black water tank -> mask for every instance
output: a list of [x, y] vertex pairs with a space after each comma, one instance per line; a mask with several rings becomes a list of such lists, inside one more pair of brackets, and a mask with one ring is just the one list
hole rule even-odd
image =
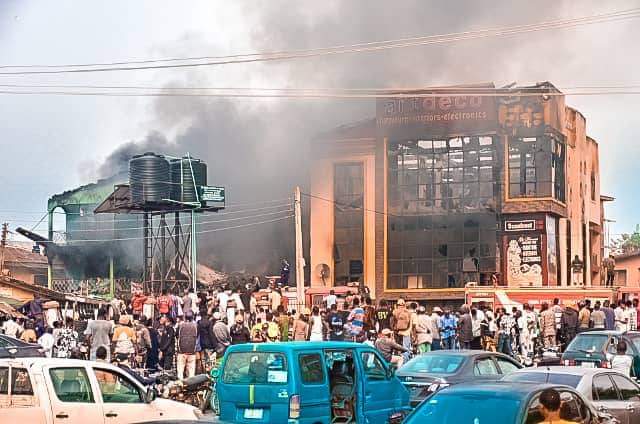
[[207, 185], [207, 166], [202, 160], [186, 157], [180, 159], [171, 160], [170, 165], [172, 188], [171, 199], [180, 202], [197, 202], [198, 198], [197, 191], [199, 187]]
[[131, 196], [133, 204], [161, 203], [170, 198], [171, 192], [171, 183], [169, 165], [168, 161], [164, 157], [151, 152], [148, 152], [141, 155], [137, 155], [132, 158], [129, 163], [129, 179], [131, 191]]

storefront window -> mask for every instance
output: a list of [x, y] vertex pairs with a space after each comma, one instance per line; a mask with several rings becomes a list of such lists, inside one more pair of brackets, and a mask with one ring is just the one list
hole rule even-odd
[[449, 288], [462, 287], [469, 282], [488, 283], [491, 275], [497, 271], [496, 199], [500, 197], [498, 180], [499, 168], [494, 140], [491, 136], [459, 137], [442, 140], [421, 140], [390, 143], [388, 155], [388, 258], [387, 289]]
[[352, 274], [352, 271], [359, 270], [359, 266], [353, 264], [362, 264], [364, 252], [363, 246], [364, 240], [364, 172], [362, 163], [345, 163], [335, 165], [334, 184], [334, 239], [335, 285], [343, 285], [351, 281], [358, 281], [363, 277], [359, 274]]
[[565, 201], [565, 178], [564, 174], [565, 146], [559, 139], [549, 133], [543, 136], [527, 137], [513, 137], [509, 139], [508, 154], [509, 192], [509, 198], [536, 197], [552, 197], [563, 202]]

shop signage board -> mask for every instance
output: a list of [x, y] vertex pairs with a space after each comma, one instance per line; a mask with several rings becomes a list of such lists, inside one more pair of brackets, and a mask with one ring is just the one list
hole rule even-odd
[[204, 208], [205, 207], [213, 207], [224, 208], [226, 201], [226, 192], [225, 187], [213, 186], [202, 186], [200, 189], [200, 200]]
[[497, 125], [497, 107], [495, 97], [490, 95], [492, 86], [471, 91], [458, 89], [458, 94], [455, 88], [420, 92], [421, 97], [398, 97], [382, 98], [377, 100], [376, 126], [379, 134], [393, 138], [417, 135], [426, 136], [441, 136], [460, 133], [476, 133], [485, 131], [494, 131]]
[[509, 232], [522, 231], [536, 231], [536, 220], [509, 220], [505, 222], [505, 231]]
[[537, 234], [526, 235], [522, 234], [507, 236], [507, 276], [510, 284], [519, 285], [542, 286], [543, 281], [542, 270], [542, 256], [541, 235]]

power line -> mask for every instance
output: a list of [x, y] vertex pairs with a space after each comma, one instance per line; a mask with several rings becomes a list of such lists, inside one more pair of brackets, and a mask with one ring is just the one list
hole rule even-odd
[[[342, 93], [259, 93], [255, 94], [237, 93], [177, 93], [155, 92], [151, 93], [123, 92], [77, 91], [21, 91], [1, 90], [0, 95], [41, 95], [95, 97], [188, 97], [211, 98], [227, 98], [268, 99], [272, 98], [291, 99], [374, 99], [391, 97], [400, 99], [405, 98], [435, 98], [433, 97], [465, 95], [454, 89], [450, 91], [439, 91], [431, 93], [360, 93], [356, 94]], [[504, 97], [508, 96], [519, 97], [538, 97], [542, 95], [551, 97], [564, 96], [591, 96], [614, 95], [635, 95], [640, 94], [640, 90], [612, 90], [564, 92], [549, 92], [540, 90], [539, 92], [520, 92], [516, 89], [506, 94], [506, 92], [475, 92], [471, 95], [478, 97]]]
[[[253, 202], [237, 203], [230, 203], [225, 205], [225, 209], [228, 209], [241, 206], [251, 206], [281, 202], [285, 202], [289, 203], [292, 202], [292, 197], [287, 197], [289, 198], [274, 199], [257, 201]], [[50, 212], [44, 211], [25, 211], [18, 209], [5, 209], [0, 211], [0, 213], [6, 212], [9, 213], [17, 213], [35, 215], [47, 214]], [[54, 210], [52, 214], [69, 215], [83, 215], [79, 212], [59, 212]], [[194, 210], [190, 208], [177, 211], [171, 211], [174, 212], [179, 212], [190, 211]], [[221, 213], [215, 213], [218, 215], [222, 215], [228, 213], [236, 213], [234, 212], [223, 212]], [[110, 222], [113, 220], [104, 220]], [[130, 219], [133, 220], [138, 220], [136, 219]]]
[[390, 213], [362, 207], [352, 206], [348, 204], [339, 202], [334, 200], [322, 197], [317, 195], [301, 192], [301, 195], [331, 203], [337, 206], [342, 207], [346, 209], [356, 210], [360, 210], [373, 213], [378, 214], [385, 216], [401, 217], [403, 216], [392, 214]]
[[[241, 228], [253, 226], [262, 224], [275, 222], [291, 218], [294, 216], [292, 215], [288, 215], [283, 217], [262, 221], [252, 223], [242, 224], [234, 226], [198, 231], [196, 231], [196, 234], [203, 234], [215, 232]], [[122, 241], [143, 240], [145, 237], [129, 237], [125, 238], [101, 239], [79, 240], [72, 240], [66, 241], [66, 244], [97, 243], [102, 243], [118, 241]], [[42, 244], [51, 243], [55, 243], [55, 241], [48, 240], [37, 242]], [[167, 235], [166, 234], [165, 239], [173, 236]]]
[[[266, 92], [305, 93], [383, 93], [390, 96], [398, 93], [409, 92], [416, 92], [428, 90], [439, 91], [454, 91], [460, 94], [467, 92], [473, 93], [490, 90], [496, 92], [511, 93], [515, 91], [528, 92], [538, 92], [542, 89], [536, 86], [528, 87], [517, 87], [513, 88], [505, 87], [486, 88], [475, 86], [438, 86], [428, 87], [422, 86], [400, 87], [363, 87], [357, 88], [337, 87], [333, 88], [319, 87], [302, 87], [298, 88], [288, 87], [241, 87], [181, 86], [115, 85], [88, 85], [66, 84], [0, 84], [0, 87], [11, 88], [83, 89], [110, 90], [127, 90], [186, 91], [198, 91], [245, 92]], [[559, 90], [601, 90], [610, 89], [623, 90], [640, 88], [640, 84], [630, 84], [626, 85], [595, 85], [565, 86], [555, 87]], [[164, 182], [168, 184], [180, 184], [169, 181]]]
[[[483, 38], [505, 36], [555, 29], [569, 28], [577, 26], [631, 19], [640, 17], [640, 8], [626, 10], [593, 15], [577, 18], [541, 22], [539, 23], [435, 35], [405, 38], [302, 50], [288, 50], [272, 52], [262, 52], [222, 56], [207, 56], [183, 58], [156, 59], [133, 61], [124, 61], [103, 63], [59, 65], [2, 65], [4, 69], [26, 68], [38, 70], [8, 71], [0, 72], [0, 75], [22, 75], [101, 72], [181, 68], [284, 60], [350, 53], [357, 53], [425, 45], [446, 43]], [[168, 63], [179, 61], [195, 61], [197, 60], [207, 60], [199, 63]]]
[[[284, 210], [261, 214], [232, 218], [218, 220], [206, 221], [200, 221], [196, 222], [196, 225], [202, 225], [213, 224], [221, 222], [226, 222], [235, 221], [254, 218], [268, 216], [276, 215], [285, 212], [293, 212], [292, 208], [291, 209]], [[117, 228], [112, 228], [86, 229], [69, 230], [65, 231], [54, 231], [55, 233], [66, 234], [82, 232], [107, 232], [139, 230], [142, 230], [146, 227], [129, 227]], [[188, 228], [192, 225], [188, 223], [183, 225]], [[287, 205], [285, 206], [291, 207], [291, 205]]]
[[[233, 215], [251, 212], [281, 208], [287, 206], [291, 207], [291, 203], [283, 203], [277, 205], [255, 208], [232, 211], [220, 212], [204, 212], [203, 215], [208, 216], [218, 216]], [[138, 218], [110, 219], [93, 219], [87, 222], [88, 224], [104, 223], [127, 222], [138, 222], [142, 219], [142, 215]], [[34, 220], [10, 219], [4, 219], [8, 221], [14, 221], [22, 223], [31, 223], [36, 222], [39, 224], [42, 220], [38, 221]], [[85, 217], [100, 217], [102, 214], [86, 214]], [[60, 213], [60, 215], [64, 215], [64, 213]], [[46, 217], [49, 214], [45, 214]]]

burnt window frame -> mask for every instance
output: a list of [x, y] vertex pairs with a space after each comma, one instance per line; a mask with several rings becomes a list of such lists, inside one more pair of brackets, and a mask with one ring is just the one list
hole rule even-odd
[[[492, 274], [499, 273], [498, 222], [496, 208], [501, 196], [502, 161], [500, 136], [493, 134], [472, 135], [389, 141], [387, 152], [388, 173], [387, 178], [387, 264], [385, 290], [405, 290], [464, 287], [467, 282], [474, 281], [481, 285], [489, 283]], [[466, 221], [478, 219], [474, 225], [466, 225]], [[412, 177], [411, 173], [417, 173], [417, 179]]]
[[562, 138], [552, 133], [545, 134], [508, 137], [506, 149], [507, 153], [506, 169], [508, 182], [507, 195], [508, 199], [550, 198], [565, 203], [566, 199], [566, 179], [565, 175], [566, 145]]
[[[362, 161], [335, 162], [333, 172], [333, 188], [334, 204], [333, 208], [334, 254], [334, 268], [333, 272], [335, 285], [344, 285], [351, 281], [355, 281], [350, 273], [349, 266], [350, 262], [356, 260], [364, 262], [364, 227], [365, 167]], [[340, 173], [348, 168], [358, 168], [356, 177], [350, 172], [342, 174]], [[360, 280], [365, 276], [361, 275], [357, 277]], [[342, 188], [338, 184], [343, 184]]]

